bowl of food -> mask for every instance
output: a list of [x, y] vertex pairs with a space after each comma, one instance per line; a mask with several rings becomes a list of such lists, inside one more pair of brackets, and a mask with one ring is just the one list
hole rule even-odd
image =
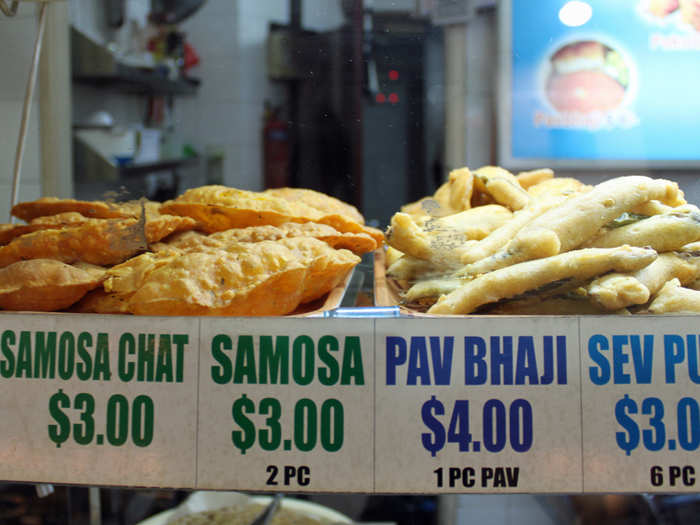
[[[180, 506], [157, 514], [139, 523], [139, 525], [247, 525], [263, 512], [265, 508], [272, 500], [272, 496], [251, 496], [238, 492], [198, 491], [192, 493]], [[312, 502], [289, 497], [282, 500], [279, 508], [269, 521], [269, 525], [329, 525], [335, 523], [352, 523], [351, 519], [340, 512]]]

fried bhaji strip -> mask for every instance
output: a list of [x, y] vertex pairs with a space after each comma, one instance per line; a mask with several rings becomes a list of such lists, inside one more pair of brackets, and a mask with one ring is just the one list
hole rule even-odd
[[466, 266], [460, 270], [460, 275], [465, 276], [477, 275], [509, 266], [516, 263], [563, 253], [579, 246], [593, 237], [603, 226], [630, 209], [654, 198], [674, 207], [685, 203], [682, 193], [675, 182], [641, 176], [627, 176], [609, 180], [598, 185], [588, 192], [574, 195], [560, 205], [543, 213], [523, 227], [505, 247], [487, 258]]
[[485, 166], [475, 171], [474, 174], [477, 188], [481, 191], [490, 195], [496, 203], [503, 205], [514, 211], [524, 208], [530, 202], [531, 196], [520, 185], [516, 177], [505, 169], [494, 166]]
[[531, 170], [518, 173], [515, 177], [520, 186], [525, 190], [543, 181], [552, 179], [554, 176], [553, 170], [546, 168], [541, 168], [539, 169]]
[[444, 272], [444, 268], [436, 268], [432, 262], [416, 258], [408, 255], [404, 255], [387, 268], [387, 276], [399, 280], [414, 281], [418, 279], [427, 279], [433, 276], [441, 276]]
[[474, 177], [467, 167], [451, 171], [447, 181], [440, 186], [433, 195], [405, 205], [401, 207], [400, 211], [409, 215], [416, 220], [433, 217], [442, 217], [470, 209], [473, 191]]
[[[455, 249], [472, 239], [481, 239], [496, 228], [505, 223], [511, 216], [510, 210], [498, 205], [488, 205], [441, 218], [428, 221], [422, 227], [416, 224], [409, 214], [401, 213], [395, 213], [391, 220], [391, 225], [387, 233], [387, 243], [406, 254], [422, 259], [438, 262], [447, 262]], [[453, 258], [455, 264], [459, 263], [459, 258]]]
[[648, 246], [661, 253], [679, 249], [684, 245], [700, 239], [700, 213], [696, 212], [684, 213], [674, 213], [657, 215], [623, 226], [604, 232], [587, 243], [587, 247], [611, 247], [626, 244], [634, 246]]
[[551, 195], [572, 194], [590, 190], [591, 188], [577, 179], [565, 177], [558, 177], [550, 179], [544, 180], [526, 189], [528, 193], [533, 199], [547, 195]]
[[89, 291], [99, 286], [104, 277], [104, 273], [91, 272], [65, 264], [59, 261], [48, 259], [33, 259], [25, 261], [16, 262], [0, 269], [0, 308], [9, 310], [44, 311], [54, 311], [66, 308], [78, 301]]
[[700, 272], [700, 266], [695, 258], [682, 257], [673, 253], [661, 253], [653, 263], [631, 274], [612, 273], [596, 279], [590, 283], [587, 290], [588, 294], [596, 303], [609, 310], [614, 310], [633, 305], [638, 305], [646, 303], [652, 295], [656, 294], [666, 282], [674, 278], [679, 278], [682, 284], [686, 284], [695, 280]]
[[540, 215], [548, 210], [557, 206], [564, 202], [567, 196], [556, 196], [556, 197], [536, 199], [527, 207], [514, 213], [511, 220], [507, 222], [474, 245], [461, 247], [456, 250], [456, 254], [459, 258], [462, 264], [469, 264], [486, 258], [492, 255], [505, 246], [514, 236], [519, 231], [527, 224]]
[[682, 287], [678, 279], [672, 279], [663, 286], [650, 305], [648, 311], [654, 314], [679, 313], [700, 313], [700, 291]]
[[429, 313], [442, 314], [468, 314], [482, 305], [509, 298], [552, 282], [570, 278], [587, 279], [612, 270], [625, 272], [634, 271], [651, 263], [656, 257], [656, 252], [647, 249], [624, 246], [615, 248], [604, 249], [592, 248], [573, 251], [538, 260], [524, 262], [500, 269], [475, 278], [449, 294], [441, 297], [436, 304], [430, 308]]

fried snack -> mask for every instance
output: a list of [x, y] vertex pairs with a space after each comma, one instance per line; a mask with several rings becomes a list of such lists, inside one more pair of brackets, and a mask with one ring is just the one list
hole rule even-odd
[[553, 170], [546, 168], [542, 168], [529, 171], [526, 171], [518, 173], [515, 178], [521, 187], [526, 190], [529, 188], [546, 180], [551, 180], [554, 176]]
[[452, 263], [459, 264], [459, 258], [453, 257], [455, 249], [462, 246], [466, 241], [483, 238], [489, 233], [506, 222], [511, 216], [510, 210], [498, 205], [487, 205], [437, 219], [433, 219], [424, 223], [423, 227], [418, 226], [408, 214], [402, 213], [395, 213], [391, 220], [391, 225], [387, 233], [387, 243], [399, 250], [407, 254], [421, 259], [432, 260], [437, 263]]
[[161, 315], [282, 315], [293, 311], [300, 302], [303, 290], [299, 283], [304, 281], [307, 271], [287, 248], [274, 241], [265, 241], [247, 246], [249, 250], [229, 251], [210, 249], [206, 252], [192, 252], [164, 254], [143, 254], [111, 269], [104, 284], [105, 291], [124, 298], [129, 312], [136, 314]]
[[66, 311], [73, 313], [119, 314], [129, 314], [128, 305], [129, 296], [125, 296], [114, 293], [108, 293], [102, 288], [97, 288], [90, 291], [80, 300], [71, 306]]
[[300, 303], [304, 303], [312, 301], [321, 297], [337, 286], [346, 276], [350, 270], [360, 262], [360, 258], [347, 250], [341, 249], [333, 249], [323, 242], [312, 238], [290, 238], [277, 241], [294, 253], [308, 271], [304, 284]]
[[587, 290], [588, 294], [594, 302], [609, 310], [614, 310], [628, 306], [645, 304], [651, 296], [657, 293], [666, 282], [677, 277], [683, 285], [695, 280], [700, 273], [700, 267], [696, 258], [682, 257], [674, 253], [661, 253], [654, 262], [632, 274], [624, 274], [616, 273], [608, 274], [591, 282]]
[[441, 276], [444, 270], [441, 268], [436, 268], [432, 262], [416, 258], [408, 255], [404, 255], [387, 268], [387, 275], [392, 278], [399, 280], [412, 281], [419, 279], [427, 279], [433, 276]]
[[533, 199], [547, 195], [553, 195], [572, 194], [584, 191], [588, 191], [590, 187], [584, 184], [577, 179], [564, 177], [558, 177], [550, 179], [544, 180], [527, 188], [528, 193]]
[[652, 199], [656, 199], [668, 205], [675, 206], [686, 204], [682, 193], [675, 182], [641, 176], [629, 176], [612, 179], [597, 185], [591, 191], [574, 195], [559, 206], [553, 208], [540, 215], [521, 229], [507, 245], [491, 256], [466, 266], [460, 271], [460, 275], [471, 276], [491, 271], [524, 261], [550, 256], [566, 252], [581, 245], [596, 235], [602, 227], [632, 208]]
[[475, 183], [478, 190], [491, 196], [495, 202], [504, 206], [514, 211], [524, 208], [530, 201], [530, 196], [520, 185], [515, 176], [503, 168], [492, 166], [486, 166], [474, 171]]
[[676, 313], [700, 313], [700, 291], [682, 287], [678, 279], [673, 279], [665, 284], [653, 300], [648, 309], [649, 313], [657, 314]]
[[434, 303], [440, 296], [448, 294], [457, 289], [464, 284], [463, 280], [452, 277], [442, 277], [444, 278], [428, 279], [419, 281], [409, 288], [404, 295], [404, 300], [408, 303], [414, 303], [420, 301]]
[[284, 188], [267, 189], [263, 193], [286, 200], [290, 202], [298, 202], [303, 203], [325, 214], [337, 214], [346, 216], [352, 220], [364, 225], [364, 218], [355, 207], [331, 196], [309, 189], [284, 187]]
[[[304, 281], [299, 283], [303, 290], [301, 298], [301, 303], [312, 301], [324, 295], [340, 283], [347, 274], [350, 269], [360, 262], [359, 258], [347, 250], [333, 248], [321, 240], [309, 237], [280, 238], [277, 242], [291, 251], [297, 259], [309, 272]], [[250, 249], [250, 244], [236, 240], [235, 236], [226, 235], [235, 229], [208, 236], [204, 239], [166, 245], [164, 251], [158, 253], [165, 257], [170, 253], [190, 253], [203, 251], [222, 250], [232, 253], [243, 254]]]
[[149, 243], [156, 242], [175, 232], [194, 228], [195, 222], [191, 218], [163, 215], [159, 215], [147, 220], [144, 215], [139, 219], [101, 219], [89, 220], [83, 224], [56, 229], [41, 230], [18, 237], [6, 245], [0, 247], [0, 268], [21, 260], [41, 258], [53, 259], [67, 263], [79, 261], [105, 266], [117, 264], [148, 248]]
[[507, 222], [484, 238], [477, 243], [467, 246], [463, 246], [457, 249], [455, 254], [459, 257], [461, 264], [469, 264], [486, 258], [492, 255], [502, 248], [512, 239], [514, 235], [535, 218], [542, 214], [548, 210], [557, 206], [564, 202], [567, 196], [555, 196], [557, 197], [535, 199], [530, 205], [514, 213], [511, 220]]
[[99, 286], [104, 277], [104, 272], [100, 274], [71, 266], [55, 260], [45, 259], [35, 259], [16, 262], [0, 269], [0, 307], [7, 310], [52, 311], [66, 308], [82, 298], [89, 291]]
[[689, 243], [700, 239], [700, 213], [694, 211], [687, 213], [667, 213], [646, 218], [611, 230], [605, 231], [587, 243], [587, 247], [611, 247], [626, 244], [634, 246], [648, 246], [660, 253], [677, 250]]
[[[448, 177], [447, 186], [449, 192], [446, 203], [448, 207], [457, 212], [463, 211], [470, 208], [471, 197], [473, 192], [474, 180], [473, 175], [467, 167], [456, 169], [451, 171]], [[436, 199], [439, 193], [436, 192]]]
[[612, 273], [593, 280], [587, 288], [587, 292], [592, 302], [607, 310], [614, 310], [633, 305], [645, 304], [649, 299], [651, 294], [647, 286], [631, 275], [619, 273]]
[[361, 259], [347, 250], [335, 250], [318, 239], [298, 237], [276, 241], [262, 241], [255, 243], [239, 243], [232, 241], [224, 249], [211, 246], [200, 246], [186, 249], [175, 248], [157, 253], [145, 253], [109, 270], [107, 279], [104, 284], [105, 294], [96, 294], [79, 305], [80, 311], [121, 312], [155, 315], [282, 315], [290, 313], [301, 303], [319, 298], [336, 286]]
[[634, 271], [651, 263], [658, 256], [653, 250], [624, 246], [622, 247], [602, 249], [596, 248], [583, 249], [560, 254], [539, 260], [529, 261], [502, 268], [475, 278], [449, 294], [441, 297], [427, 312], [436, 314], [469, 314], [482, 305], [512, 297], [553, 282], [571, 278], [588, 279], [612, 270], [624, 272]]
[[323, 241], [333, 248], [342, 249], [347, 249], [359, 255], [370, 252], [377, 248], [376, 241], [369, 235], [362, 233], [342, 233], [327, 225], [310, 222], [306, 223], [284, 223], [279, 226], [256, 226], [245, 228], [227, 230], [207, 235], [192, 231], [186, 232], [172, 236], [164, 243], [160, 243], [151, 247], [155, 251], [160, 251], [171, 247], [182, 248], [204, 245], [215, 247], [224, 245], [229, 242], [258, 242], [264, 240], [276, 240], [294, 237], [312, 237]]
[[467, 167], [451, 171], [447, 181], [438, 188], [433, 196], [424, 198], [401, 207], [401, 212], [408, 214], [416, 220], [423, 218], [442, 217], [470, 209], [474, 182], [473, 175]]
[[68, 212], [76, 212], [88, 218], [126, 218], [137, 217], [141, 214], [142, 204], [152, 213], [156, 213], [160, 205], [157, 203], [143, 200], [118, 203], [113, 203], [102, 201], [86, 201], [71, 199], [63, 199], [52, 197], [44, 197], [34, 201], [24, 202], [16, 204], [11, 211], [13, 216], [28, 222], [38, 217], [56, 215]]
[[242, 228], [252, 226], [270, 225], [277, 226], [287, 222], [316, 222], [329, 225], [343, 233], [364, 233], [372, 236], [379, 245], [384, 239], [383, 233], [377, 229], [366, 226], [339, 214], [326, 214], [302, 202], [291, 202], [268, 194], [251, 192], [223, 186], [204, 186], [188, 190], [176, 199], [165, 203], [161, 207], [161, 213], [170, 213], [175, 215], [188, 216], [198, 220], [199, 228], [208, 233], [212, 233], [233, 228]]
[[83, 224], [90, 219], [76, 212], [65, 212], [51, 216], [42, 216], [34, 219], [28, 224], [0, 224], [0, 245], [7, 244], [15, 238], [26, 234], [45, 229], [59, 229], [71, 225]]
[[395, 262], [399, 260], [404, 254], [400, 251], [390, 246], [387, 246], [385, 254], [385, 263], [387, 268], [391, 266]]

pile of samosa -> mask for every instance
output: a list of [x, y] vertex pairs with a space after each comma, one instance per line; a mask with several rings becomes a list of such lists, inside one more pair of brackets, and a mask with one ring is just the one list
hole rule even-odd
[[700, 210], [686, 201], [676, 182], [642, 176], [623, 176], [590, 187], [575, 178], [556, 177], [550, 168], [513, 174], [500, 167], [488, 166], [472, 171], [467, 168], [454, 170], [434, 195], [407, 205], [393, 216], [387, 234], [387, 275], [398, 287], [405, 306], [432, 314], [509, 314], [513, 315], [700, 312]]
[[363, 254], [374, 250], [384, 242], [381, 231], [365, 226], [363, 218], [353, 206], [313, 190], [286, 188], [255, 192], [221, 186], [205, 186], [188, 190], [175, 199], [162, 204], [145, 200], [120, 203], [51, 198], [20, 203], [13, 207], [12, 214], [26, 223], [0, 225], [0, 308], [11, 310], [154, 315], [284, 315], [296, 312], [300, 306], [320, 299], [342, 282]]

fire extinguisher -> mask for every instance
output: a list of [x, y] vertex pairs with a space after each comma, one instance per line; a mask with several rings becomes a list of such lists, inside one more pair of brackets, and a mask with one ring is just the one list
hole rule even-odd
[[279, 117], [280, 107], [272, 108], [267, 101], [265, 107], [263, 134], [263, 158], [264, 180], [266, 188], [276, 188], [289, 186], [290, 139], [290, 135], [287, 123]]

